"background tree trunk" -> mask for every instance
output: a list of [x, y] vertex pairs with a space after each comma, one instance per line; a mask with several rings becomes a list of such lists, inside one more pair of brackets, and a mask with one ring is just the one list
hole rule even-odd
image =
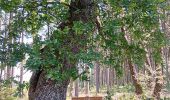
[[[85, 80], [85, 95], [88, 96], [89, 96], [89, 80]], [[86, 75], [89, 79], [89, 69], [88, 65], [85, 64], [85, 69], [87, 73], [86, 74]]]
[[128, 63], [131, 75], [133, 82], [133, 83], [135, 87], [135, 92], [137, 95], [141, 95], [143, 93], [142, 88], [143, 87], [139, 84], [136, 73], [134, 66], [133, 66], [131, 61], [129, 60], [128, 59]]
[[106, 71], [106, 79], [107, 85], [106, 83], [107, 87], [107, 91], [110, 91], [110, 82], [109, 84], [110, 78], [110, 68], [107, 68]]
[[96, 94], [99, 93], [100, 83], [100, 67], [99, 62], [96, 62], [95, 71], [95, 77], [96, 83], [95, 81], [96, 87]]
[[[20, 67], [20, 80], [19, 80], [21, 85], [22, 83], [23, 85], [23, 76], [24, 66], [23, 68], [24, 65], [22, 60]], [[20, 87], [20, 95], [19, 95], [22, 99], [23, 95], [23, 88]], [[21, 33], [21, 43], [25, 42], [24, 41], [24, 33]]]
[[156, 100], [160, 100], [160, 95], [163, 85], [163, 77], [161, 67], [161, 65], [156, 65], [157, 69], [156, 70], [156, 75], [155, 84], [153, 92], [153, 98], [154, 96]]
[[72, 91], [73, 93], [73, 79], [70, 80], [69, 93], [69, 97], [72, 97], [73, 95]]
[[74, 96], [77, 97], [79, 96], [79, 80], [77, 78], [74, 83]]

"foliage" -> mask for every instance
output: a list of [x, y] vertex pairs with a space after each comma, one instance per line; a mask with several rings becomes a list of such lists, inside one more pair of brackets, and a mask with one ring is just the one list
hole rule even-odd
[[[31, 34], [33, 38], [33, 42], [32, 46], [25, 46], [24, 48], [19, 46], [14, 47], [13, 46], [14, 50], [11, 56], [8, 57], [12, 59], [12, 64], [13, 66], [22, 59], [24, 59], [24, 55], [28, 54], [29, 58], [27, 61], [26, 68], [33, 70], [45, 70], [47, 73], [47, 77], [56, 80], [63, 80], [71, 77], [75, 78], [75, 77], [79, 76], [76, 66], [80, 63], [84, 63], [92, 67], [92, 62], [97, 60], [104, 65], [109, 66], [115, 68], [117, 73], [121, 74], [122, 67], [124, 62], [128, 59], [132, 60], [132, 62], [138, 66], [143, 66], [145, 61], [147, 52], [146, 48], [153, 48], [154, 52], [152, 52], [153, 56], [157, 63], [162, 63], [160, 48], [164, 46], [166, 42], [164, 34], [161, 30], [159, 21], [161, 14], [157, 11], [160, 9], [164, 9], [165, 0], [109, 0], [96, 0], [96, 4], [98, 8], [95, 13], [99, 20], [98, 20], [101, 26], [96, 26], [96, 23], [92, 22], [86, 23], [79, 21], [74, 21], [72, 27], [67, 26], [63, 30], [57, 27], [63, 22], [67, 23], [69, 18], [69, 0], [64, 2], [55, 1], [53, 2], [49, 2], [46, 0], [42, 0], [38, 1], [34, 0], [10, 0], [5, 1], [1, 0], [0, 4], [1, 9], [7, 13], [15, 13], [14, 19], [11, 23], [11, 34], [20, 34], [20, 32], [26, 32], [27, 34]], [[41, 39], [40, 34], [43, 27], [48, 27], [48, 32], [44, 35], [46, 39]], [[65, 61], [67, 61], [68, 65], [73, 66], [71, 69], [67, 68], [63, 70]], [[79, 13], [79, 8], [76, 12]]]
[[[11, 82], [11, 80], [3, 80], [2, 82], [1, 80], [0, 87], [0, 99], [3, 100], [16, 100], [16, 98], [14, 97], [15, 91], [15, 89], [9, 87], [9, 86]], [[12, 79], [12, 78], [11, 77], [11, 79]]]
[[9, 88], [5, 87], [1, 87], [0, 94], [0, 96], [1, 100], [17, 100], [13, 95], [15, 91], [14, 90], [14, 89]]
[[[23, 83], [21, 83], [14, 79], [16, 77], [10, 77], [9, 79], [5, 80], [1, 80], [0, 85], [0, 91], [2, 92], [2, 96], [1, 94], [0, 99], [7, 100], [13, 100], [17, 97], [19, 97], [23, 94], [20, 93], [23, 92], [25, 89], [28, 90], [29, 84], [28, 82], [23, 81]], [[11, 87], [12, 84], [16, 84], [15, 85], [12, 89]]]
[[21, 97], [25, 95], [21, 93], [24, 92], [25, 89], [28, 90], [29, 84], [30, 83], [24, 82], [23, 83], [19, 83], [18, 82], [17, 87], [14, 93], [14, 97]]
[[112, 100], [112, 96], [110, 92], [108, 90], [107, 92], [107, 96], [105, 96], [105, 100]]
[[116, 85], [112, 87], [111, 92], [111, 93], [115, 94], [116, 93], [122, 93], [120, 92], [126, 93], [130, 93], [135, 91], [135, 89], [133, 85], [131, 84], [127, 84], [123, 86], [118, 86]]
[[125, 1], [115, 0], [117, 1], [108, 0], [106, 4], [107, 4], [108, 8], [111, 8], [107, 11], [104, 11], [104, 15], [101, 16], [101, 20], [104, 26], [103, 31], [104, 35], [103, 38], [106, 38], [104, 43], [103, 44], [104, 47], [109, 50], [108, 56], [105, 57], [108, 64], [108, 61], [114, 68], [119, 69], [118, 67], [121, 67], [123, 62], [127, 59], [132, 59], [133, 63], [139, 66], [143, 66], [146, 56], [146, 47], [152, 47], [156, 53], [153, 52], [153, 56], [155, 54], [158, 56], [154, 56], [155, 59], [160, 59], [156, 62], [161, 61], [160, 58], [159, 54], [160, 54], [159, 50], [161, 46], [165, 44], [165, 40], [164, 33], [161, 32], [159, 28], [159, 22], [158, 24], [159, 16], [160, 16], [157, 11], [157, 7], [161, 6], [163, 1], [156, 1], [158, 0], [152, 1], [140, 1], [136, 0], [132, 1]]

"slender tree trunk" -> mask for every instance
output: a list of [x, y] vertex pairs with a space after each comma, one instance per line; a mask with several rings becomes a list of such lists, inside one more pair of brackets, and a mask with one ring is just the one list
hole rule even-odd
[[113, 77], [114, 79], [113, 73], [113, 69], [110, 68], [109, 75], [109, 84], [112, 89], [113, 81]]
[[109, 71], [110, 73], [110, 68], [107, 68], [106, 71], [106, 77], [107, 81], [106, 79], [107, 85], [106, 83], [107, 87], [107, 91], [111, 90], [110, 89], [110, 85], [109, 83], [110, 79], [109, 81], [110, 77], [109, 78], [110, 74]]
[[[5, 23], [4, 27], [5, 27], [4, 31], [5, 31], [3, 35], [4, 35], [5, 38], [3, 40], [3, 52], [6, 52], [6, 48], [7, 40], [7, 14], [5, 12], [4, 21], [4, 25]], [[3, 56], [5, 58], [3, 62], [2, 62], [4, 69], [4, 81], [7, 77], [7, 76], [6, 73], [7, 75], [6, 70], [6, 61], [7, 63], [6, 58], [6, 53], [4, 53]]]
[[[9, 23], [8, 31], [8, 38], [9, 44], [12, 44], [12, 40], [13, 40], [11, 33], [10, 35], [11, 31], [11, 25], [13, 17], [13, 13], [10, 13], [9, 18], [10, 16], [9, 21], [8, 25]], [[9, 79], [10, 81], [9, 87], [13, 88], [12, 87], [12, 83], [11, 79], [10, 79], [12, 76], [12, 66], [9, 64], [7, 67], [7, 79]], [[8, 55], [9, 56], [10, 56], [12, 51], [12, 48], [8, 48], [8, 53], [7, 51]], [[7, 62], [8, 62], [8, 61], [7, 60]]]
[[[20, 84], [23, 84], [23, 69], [24, 71], [23, 65], [23, 61], [21, 62], [20, 71]], [[22, 98], [24, 94], [23, 89], [24, 88], [20, 87], [20, 95], [18, 95]]]
[[117, 84], [116, 83], [116, 80], [115, 69], [112, 70], [113, 74], [113, 85]]
[[[155, 84], [153, 92], [152, 96], [153, 94], [153, 96], [156, 100], [160, 100], [160, 94], [163, 86], [164, 78], [163, 80], [162, 66], [159, 61], [159, 63], [157, 63], [155, 61], [155, 69], [156, 73], [155, 78], [156, 76], [155, 80]], [[163, 49], [161, 49], [158, 51], [162, 52], [162, 58], [163, 56]]]
[[3, 78], [2, 77], [3, 69], [1, 67], [0, 72], [0, 82], [1, 82]]
[[167, 55], [168, 53], [167, 58], [168, 61], [167, 62], [168, 64], [166, 68], [166, 72], [167, 76], [166, 79], [167, 77], [167, 83], [169, 83], [168, 87], [169, 86], [170, 88], [170, 74], [169, 69], [170, 63], [169, 65], [170, 59], [170, 48], [168, 48]]
[[[8, 40], [10, 44], [12, 41], [10, 40], [12, 40], [9, 34], [10, 30], [11, 14], [10, 12], [10, 17], [9, 22], [4, 23], [6, 24], [6, 28], [5, 32], [6, 38], [7, 39], [6, 42], [6, 44]], [[11, 76], [11, 68], [8, 64], [6, 70], [6, 79], [8, 79], [8, 81]], [[7, 58], [9, 54], [10, 56], [10, 50], [8, 49], [11, 49], [7, 47]], [[7, 15], [5, 16], [6, 18], [4, 19], [8, 20], [6, 19], [7, 17]], [[7, 25], [9, 25], [9, 28], [7, 28]], [[8, 62], [7, 60], [6, 62]], [[8, 61], [8, 58], [7, 59]]]
[[69, 97], [72, 97], [73, 85], [73, 80], [71, 78], [70, 82], [69, 91]]
[[170, 82], [169, 77], [170, 77], [169, 70], [169, 65], [168, 60], [169, 62], [168, 54], [169, 56], [168, 52], [169, 50], [168, 49], [170, 48], [166, 48], [165, 51], [165, 57], [166, 69], [165, 67], [166, 71], [166, 75], [167, 87], [169, 87], [170, 87], [169, 84], [170, 86]]
[[[20, 84], [23, 84], [23, 76], [24, 66], [23, 68], [24, 65], [22, 60], [20, 67]], [[24, 41], [24, 33], [21, 33], [21, 43], [25, 42]], [[20, 96], [22, 99], [23, 95], [23, 90], [24, 89], [20, 88]]]
[[11, 75], [11, 67], [7, 66], [7, 79], [10, 79]]
[[99, 62], [96, 62], [95, 71], [95, 77], [96, 83], [95, 81], [96, 85], [96, 94], [99, 93], [100, 83], [100, 67]]
[[163, 78], [162, 73], [160, 65], [158, 69], [156, 69], [156, 75], [155, 86], [153, 92], [153, 98], [154, 96], [156, 100], [160, 100], [160, 93], [163, 86]]
[[117, 85], [118, 85], [118, 79], [115, 69], [114, 70], [114, 75], [115, 79], [114, 84]]
[[156, 69], [154, 69], [155, 67], [155, 63], [154, 65], [152, 54], [151, 56], [152, 49], [150, 48], [147, 49], [148, 52], [146, 56], [147, 57], [146, 60], [145, 65], [146, 63], [146, 71], [147, 75], [151, 78], [147, 79], [147, 81], [146, 82], [148, 90], [150, 90], [150, 92], [153, 88], [153, 84], [152, 84], [154, 80], [153, 76], [154, 77], [153, 71]]
[[77, 78], [74, 83], [74, 96], [77, 97], [79, 96], [79, 80]]
[[[168, 53], [169, 49], [167, 46], [163, 48], [163, 55], [165, 59], [165, 63], [166, 67], [165, 68], [166, 70], [165, 75], [166, 73], [166, 77], [167, 85], [166, 83], [168, 89], [170, 86], [169, 87], [170, 83], [170, 81], [169, 83], [170, 79], [169, 76], [170, 78], [169, 71], [169, 65], [168, 60], [169, 62], [169, 56], [168, 58], [169, 54], [169, 51]], [[167, 14], [168, 12], [164, 10], [162, 12], [165, 17], [166, 15], [166, 19], [162, 19], [164, 20], [160, 19], [160, 23], [163, 31], [168, 39], [169, 37], [168, 23], [169, 25], [170, 23], [167, 22], [169, 21], [170, 22], [168, 19], [170, 18], [168, 18], [169, 16]], [[170, 2], [167, 2], [168, 5]]]
[[103, 79], [104, 77], [104, 86], [107, 86], [107, 68], [104, 68]]
[[103, 85], [103, 69], [101, 69], [100, 72], [101, 73], [100, 76], [100, 81], [102, 87]]
[[128, 63], [131, 75], [133, 82], [133, 83], [135, 87], [135, 92], [137, 95], [141, 95], [143, 93], [142, 88], [142, 87], [139, 83], [137, 77], [135, 69], [131, 61], [129, 60], [128, 59]]
[[[87, 81], [89, 80], [85, 81], [85, 95], [88, 96], [89, 96], [89, 81]], [[89, 77], [89, 68], [86, 64], [85, 66], [85, 69], [87, 73], [86, 74], [87, 77]]]

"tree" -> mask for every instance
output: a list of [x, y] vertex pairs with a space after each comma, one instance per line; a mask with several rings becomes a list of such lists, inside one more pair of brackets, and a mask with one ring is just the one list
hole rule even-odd
[[[11, 24], [11, 33], [16, 34], [24, 31], [28, 34], [31, 34], [33, 38], [33, 43], [29, 49], [19, 48], [22, 55], [17, 59], [14, 57], [15, 63], [21, 61], [26, 53], [30, 56], [25, 67], [32, 70], [33, 74], [30, 80], [29, 97], [30, 100], [65, 100], [67, 88], [71, 78], [74, 79], [81, 77], [87, 81], [86, 70], [79, 74], [77, 67], [78, 63], [84, 63], [90, 67], [91, 67], [93, 61], [98, 61], [105, 66], [114, 67], [118, 75], [122, 73], [123, 63], [128, 59], [131, 63], [129, 67], [133, 64], [139, 66], [143, 66], [146, 56], [145, 48], [149, 47], [154, 49], [153, 55], [157, 53], [160, 54], [159, 50], [165, 43], [164, 34], [160, 30], [159, 16], [158, 9], [164, 9], [160, 6], [164, 4], [164, 0], [136, 0], [132, 1], [120, 0], [72, 0], [65, 0], [64, 2], [55, 0], [47, 1], [49, 0], [15, 0], [7, 1], [1, 0], [0, 5], [1, 9], [8, 13], [13, 11], [15, 14], [13, 21]], [[48, 36], [44, 40], [39, 36], [41, 29], [46, 26], [48, 26]], [[99, 44], [100, 51], [95, 51], [96, 47], [95, 43]], [[14, 56], [19, 56], [14, 54], [15, 48], [12, 52]], [[160, 57], [155, 55], [154, 58], [159, 59]], [[136, 81], [133, 82], [137, 84]]]
[[136, 90], [135, 91], [137, 95], [142, 95], [143, 92], [142, 87], [138, 81], [135, 68], [134, 67], [132, 64], [132, 63], [129, 59], [128, 62], [128, 66], [132, 77], [133, 83], [135, 87]]
[[95, 65], [95, 82], [96, 90], [96, 94], [99, 93], [100, 83], [100, 66], [99, 62], [96, 62]]
[[[20, 82], [19, 83], [20, 85], [23, 84], [23, 79], [24, 71], [24, 67], [22, 66], [24, 66], [23, 62], [25, 61], [22, 61], [20, 67], [20, 81], [19, 79]], [[24, 94], [23, 93], [23, 89], [24, 88], [20, 87], [20, 92], [19, 96], [22, 98]], [[21, 33], [21, 38], [20, 42], [23, 43], [24, 41], [24, 33]]]
[[[69, 83], [70, 79], [70, 75], [66, 75], [70, 73], [66, 73], [66, 72], [75, 68], [76, 67], [77, 59], [75, 58], [69, 58], [67, 54], [66, 56], [66, 53], [74, 54], [75, 55], [80, 52], [81, 48], [82, 50], [84, 49], [84, 45], [78, 43], [79, 39], [86, 40], [87, 40], [87, 36], [83, 36], [83, 34], [81, 34], [75, 33], [74, 26], [74, 21], [82, 21], [83, 23], [87, 23], [90, 21], [95, 22], [92, 20], [88, 20], [92, 18], [91, 14], [94, 15], [92, 12], [91, 6], [93, 9], [93, 5], [91, 0], [86, 0], [82, 1], [71, 1], [69, 8], [69, 11], [68, 22], [63, 22], [59, 27], [61, 30], [66, 31], [66, 36], [62, 36], [61, 44], [61, 48], [62, 48], [64, 52], [61, 51], [56, 49], [57, 50], [54, 50], [55, 57], [59, 58], [56, 60], [62, 60], [58, 63], [62, 64], [61, 66], [57, 71], [55, 67], [52, 66], [49, 67], [53, 70], [56, 70], [56, 73], [49, 73], [51, 74], [55, 74], [59, 71], [58, 73], [61, 79], [57, 79], [53, 80], [51, 76], [51, 79], [46, 79], [46, 76], [44, 76], [48, 73], [47, 71], [43, 69], [43, 70], [36, 71], [34, 75], [31, 77], [30, 84], [29, 94], [30, 100], [38, 99], [42, 99], [44, 100], [49, 99], [64, 100], [66, 99], [66, 95], [67, 87]], [[41, 53], [45, 53], [50, 49], [46, 44], [46, 46]], [[80, 10], [84, 9], [84, 11], [76, 12], [77, 8]], [[67, 30], [64, 30], [66, 26], [70, 28]], [[60, 58], [60, 56], [63, 56], [63, 58]], [[89, 8], [88, 6], [90, 6], [90, 10]], [[56, 34], [59, 35], [60, 33]], [[53, 38], [55, 39], [56, 38], [52, 37]], [[57, 66], [56, 67], [60, 67], [58, 66]], [[49, 70], [50, 72], [50, 69], [48, 69]]]

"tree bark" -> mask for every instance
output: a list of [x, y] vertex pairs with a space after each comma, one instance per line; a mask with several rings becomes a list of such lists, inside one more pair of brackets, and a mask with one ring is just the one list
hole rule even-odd
[[[85, 95], [88, 96], [89, 96], [89, 81], [87, 80], [85, 80]], [[89, 69], [88, 65], [85, 64], [85, 69], [87, 73], [86, 74], [87, 77], [89, 77]]]
[[109, 84], [110, 78], [110, 68], [107, 68], [106, 71], [106, 77], [107, 81], [106, 79], [107, 85], [106, 83], [107, 87], [107, 91], [110, 91], [110, 82]]
[[96, 85], [96, 94], [99, 93], [100, 83], [100, 67], [99, 62], [96, 62], [95, 71], [95, 77], [96, 83], [95, 81]]
[[46, 78], [45, 74], [46, 75], [45, 71], [41, 71], [39, 72], [35, 72], [32, 76], [30, 82], [29, 96], [29, 100], [66, 100], [66, 97], [67, 87], [69, 83], [69, 80], [66, 80], [62, 82], [58, 82], [48, 79], [46, 79]]
[[[24, 65], [22, 60], [20, 68], [20, 81], [19, 79], [21, 85], [22, 83], [23, 85], [23, 76], [24, 66], [23, 68]], [[23, 88], [20, 88], [20, 92], [19, 96], [22, 98], [24, 93], [23, 92]], [[24, 33], [21, 33], [21, 41], [19, 42], [23, 43], [24, 41]]]
[[100, 72], [101, 73], [100, 76], [100, 81], [102, 87], [103, 85], [103, 67]]
[[170, 78], [169, 69], [169, 62], [168, 64], [169, 58], [168, 57], [169, 53], [168, 55], [169, 48], [164, 48], [163, 50], [165, 59], [165, 63], [166, 67], [165, 66], [166, 73], [165, 71], [166, 79], [166, 83], [167, 81], [166, 85], [168, 89], [170, 87], [169, 84], [170, 86], [170, 81], [169, 76]]
[[156, 69], [156, 77], [155, 84], [153, 92], [152, 96], [153, 95], [154, 98], [155, 96], [155, 100], [160, 100], [160, 93], [162, 89], [163, 85], [163, 78], [161, 68], [161, 66], [157, 65], [158, 69]]
[[[69, 84], [71, 76], [70, 78], [70, 76], [64, 80], [58, 81], [51, 80], [46, 77], [46, 71], [42, 69], [40, 70], [34, 71], [30, 80], [29, 96], [29, 100], [66, 100], [66, 96], [67, 88]], [[69, 6], [70, 7], [68, 21], [64, 22], [58, 26], [62, 30], [67, 26], [71, 28], [72, 29], [74, 20], [75, 21], [81, 21], [85, 23], [90, 22], [91, 22], [95, 16], [93, 16], [93, 7], [96, 7], [92, 4], [94, 3], [93, 0], [71, 0], [71, 2]], [[64, 46], [71, 46], [73, 54], [77, 54], [80, 50], [81, 49], [83, 49], [84, 48], [76, 44], [70, 44], [74, 41], [67, 43], [68, 44]], [[63, 70], [63, 72], [68, 69], [71, 68], [75, 67], [76, 64], [71, 64], [66, 60], [63, 64], [62, 72]], [[64, 40], [68, 41], [68, 37]], [[69, 34], [72, 36], [73, 38], [73, 34]], [[85, 36], [83, 39], [88, 37]], [[80, 10], [78, 13], [77, 10]], [[75, 42], [78, 43], [79, 43], [79, 41]], [[92, 16], [93, 18], [91, 18]], [[45, 49], [44, 47], [43, 49]]]
[[73, 93], [73, 79], [70, 80], [69, 91], [69, 97], [72, 97], [73, 96], [72, 91]]
[[112, 89], [113, 81], [113, 69], [110, 68], [109, 75], [109, 84]]
[[141, 95], [143, 93], [142, 88], [142, 87], [139, 83], [137, 78], [136, 73], [134, 66], [133, 66], [131, 61], [129, 60], [128, 59], [128, 63], [131, 75], [133, 82], [133, 83], [135, 87], [135, 92], [137, 95]]
[[74, 96], [77, 97], [79, 96], [79, 80], [77, 80], [79, 79], [75, 80], [74, 85]]

